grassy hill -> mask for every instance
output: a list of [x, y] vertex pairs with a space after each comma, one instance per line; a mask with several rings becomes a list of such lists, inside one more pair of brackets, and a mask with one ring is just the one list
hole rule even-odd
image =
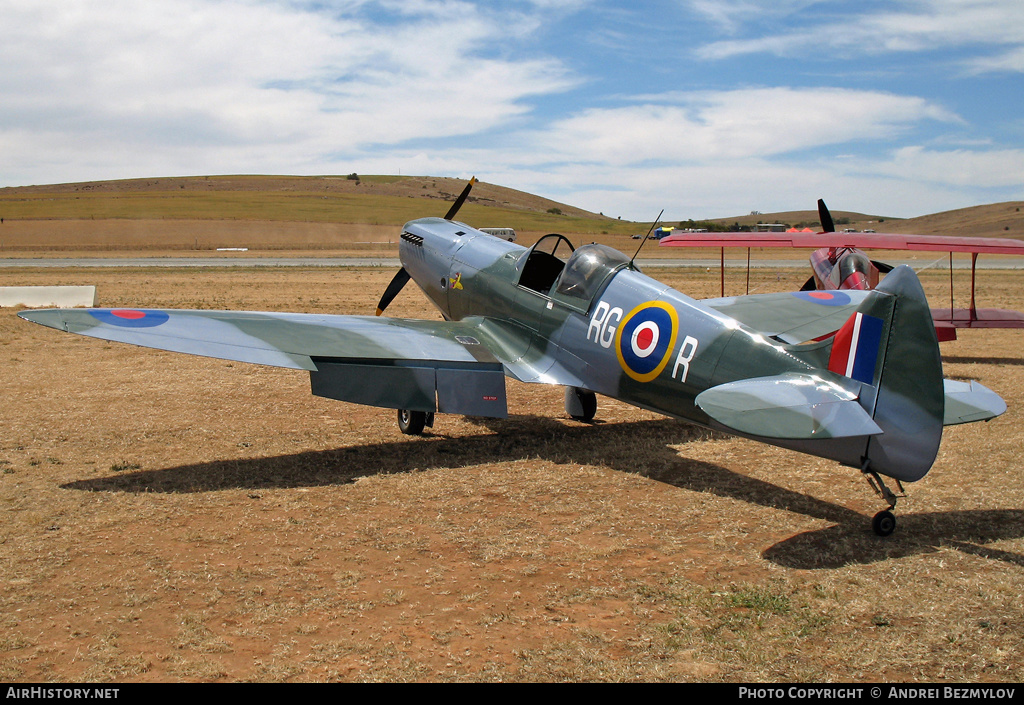
[[[464, 179], [405, 176], [327, 176], [309, 177], [287, 176], [211, 176], [199, 177], [162, 178], [5, 188], [0, 190], [0, 216], [8, 220], [115, 219], [179, 219], [338, 223], [400, 226], [409, 220], [431, 214], [443, 215], [465, 185]], [[637, 226], [503, 186], [478, 182], [459, 216], [474, 223], [525, 230], [588, 232], [627, 232]]]
[[[970, 207], [905, 219], [834, 210], [830, 211], [838, 229], [850, 227], [858, 230], [871, 229], [881, 232], [932, 234], [955, 236], [1004, 237], [1024, 239], [1024, 216], [1021, 212], [1024, 202], [1016, 201]], [[809, 224], [814, 230], [819, 227], [817, 210], [807, 210], [760, 214], [716, 219], [712, 221], [726, 225], [753, 225], [757, 223]]]
[[[217, 176], [158, 178], [2, 188], [0, 192], [0, 250], [12, 253], [66, 251], [208, 250], [223, 247], [245, 247], [255, 250], [325, 250], [352, 254], [370, 251], [393, 254], [397, 229], [407, 221], [428, 215], [443, 215], [466, 183], [462, 179], [416, 176]], [[562, 232], [576, 241], [600, 241], [624, 251], [634, 249], [629, 236], [647, 230], [649, 224], [618, 220], [539, 196], [479, 181], [458, 217], [477, 227], [513, 227], [520, 235], [520, 243], [528, 245], [545, 232]], [[837, 227], [931, 234], [1024, 238], [1023, 201], [973, 207], [904, 220], [847, 211], [832, 211]], [[808, 210], [739, 216], [712, 220], [729, 227], [760, 222], [819, 227], [817, 211]], [[670, 256], [649, 247], [644, 256]]]

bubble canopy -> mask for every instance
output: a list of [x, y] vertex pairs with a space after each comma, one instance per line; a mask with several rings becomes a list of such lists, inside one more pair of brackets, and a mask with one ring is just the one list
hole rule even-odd
[[593, 300], [597, 297], [614, 274], [631, 264], [629, 258], [621, 252], [602, 244], [589, 244], [577, 248], [569, 258], [555, 285], [555, 295], [573, 305], [586, 309]]

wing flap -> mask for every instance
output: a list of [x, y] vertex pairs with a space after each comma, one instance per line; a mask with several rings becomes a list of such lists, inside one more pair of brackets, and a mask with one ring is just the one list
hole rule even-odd
[[745, 434], [768, 438], [810, 440], [874, 435], [882, 432], [858, 401], [855, 394], [844, 388], [811, 374], [790, 373], [782, 375], [749, 379], [723, 384], [704, 391], [696, 397], [696, 404], [714, 420], [729, 428]]
[[452, 364], [441, 361], [398, 362], [391, 364], [376, 364], [360, 361], [316, 360], [318, 370], [310, 373], [311, 390], [314, 395], [337, 400], [378, 407], [499, 418], [507, 418], [507, 403], [504, 372], [501, 364], [477, 363]]

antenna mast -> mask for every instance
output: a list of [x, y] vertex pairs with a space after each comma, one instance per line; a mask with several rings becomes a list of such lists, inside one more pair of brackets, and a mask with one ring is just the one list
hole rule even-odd
[[663, 208], [653, 223], [641, 242], [637, 250], [631, 259], [628, 265], [630, 269], [636, 269], [634, 261], [651, 233], [660, 221], [661, 217], [664, 212]]

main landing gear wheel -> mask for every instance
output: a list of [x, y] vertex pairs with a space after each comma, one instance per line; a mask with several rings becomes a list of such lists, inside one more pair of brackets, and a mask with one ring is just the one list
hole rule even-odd
[[397, 414], [399, 427], [401, 432], [406, 435], [421, 435], [427, 422], [427, 413], [425, 412], [400, 409]]
[[885, 537], [891, 535], [895, 529], [896, 525], [896, 519], [893, 513], [887, 510], [883, 510], [875, 515], [872, 522], [873, 531], [879, 536]]
[[572, 387], [566, 387], [565, 394], [565, 405], [566, 411], [574, 420], [586, 422], [590, 422], [595, 418], [597, 409], [597, 403], [596, 396], [593, 392], [583, 389]]

